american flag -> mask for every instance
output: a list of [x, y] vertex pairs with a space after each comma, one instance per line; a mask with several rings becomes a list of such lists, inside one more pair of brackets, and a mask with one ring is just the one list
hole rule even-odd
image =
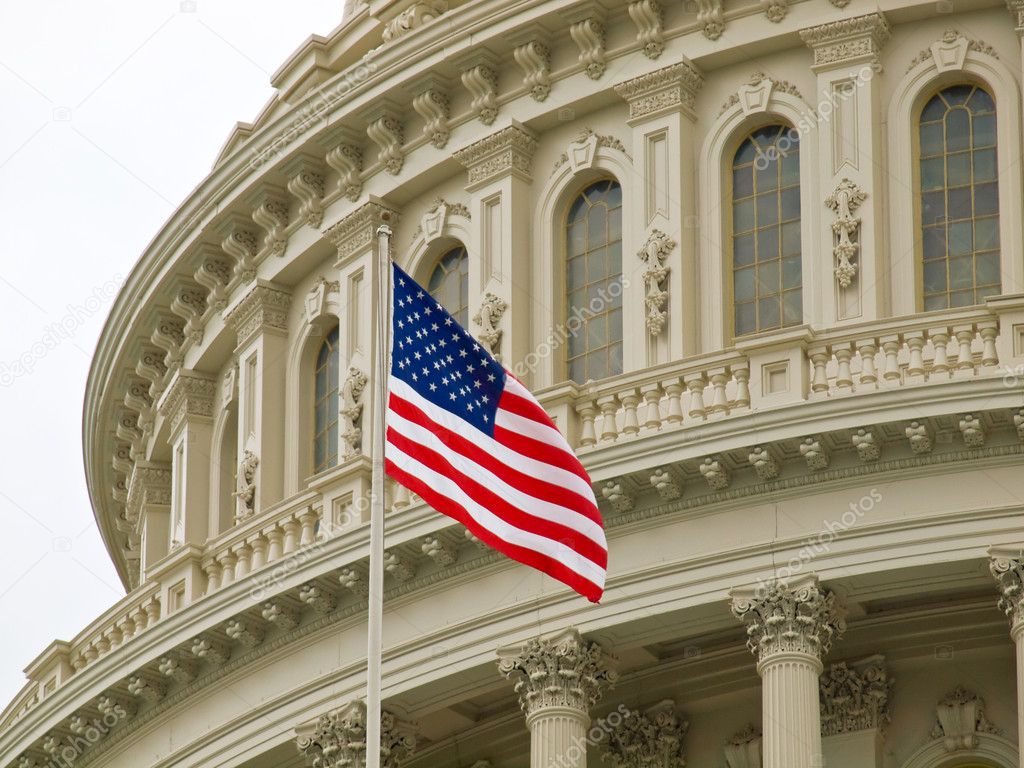
[[398, 265], [393, 266], [392, 339], [385, 454], [386, 473], [438, 510], [465, 525], [477, 538], [511, 558], [550, 575], [596, 603], [602, 596], [607, 564], [607, 544], [590, 479], [562, 435], [529, 391]]

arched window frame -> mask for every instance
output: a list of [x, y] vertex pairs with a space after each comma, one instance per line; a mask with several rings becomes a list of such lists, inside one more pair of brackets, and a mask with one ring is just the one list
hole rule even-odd
[[[745, 111], [742, 99], [725, 110], [711, 126], [700, 151], [699, 185], [704, 203], [698, 207], [701, 236], [699, 240], [699, 333], [701, 349], [705, 351], [721, 350], [732, 344], [732, 303], [720, 299], [731, 294], [731, 241], [732, 231], [730, 214], [732, 161], [736, 151], [751, 129], [773, 123], [783, 123], [796, 127], [800, 135], [800, 183], [803, 303], [803, 324], [818, 325], [824, 323], [825, 290], [832, 291], [833, 280], [830, 262], [812, 258], [824, 240], [819, 208], [824, 209], [818, 178], [818, 127], [811, 108], [799, 96], [773, 88], [758, 109]], [[792, 332], [784, 327], [780, 332]]]
[[1013, 74], [1000, 60], [987, 53], [967, 49], [962, 60], [940, 70], [933, 56], [913, 66], [895, 87], [888, 115], [888, 139], [891, 170], [889, 188], [890, 291], [893, 315], [908, 315], [923, 311], [922, 290], [919, 265], [922, 258], [922, 236], [917, 208], [919, 192], [916, 143], [917, 120], [924, 105], [935, 93], [951, 85], [968, 82], [984, 87], [995, 101], [997, 116], [997, 151], [1000, 165], [999, 192], [1000, 273], [1003, 295], [1024, 292], [1024, 226], [1020, 216], [1007, 213], [1022, 210], [1022, 187], [1020, 167], [1003, 173], [1008, 158], [1019, 155], [1021, 141], [1020, 90]]
[[[338, 400], [341, 378], [340, 326], [335, 324], [327, 329], [317, 347], [313, 367], [312, 385], [313, 427], [310, 448], [312, 455], [312, 474], [318, 474], [328, 470], [337, 465], [339, 457], [339, 426]], [[323, 450], [319, 462], [317, 450], [323, 443]]]
[[[441, 248], [432, 249], [438, 251], [431, 264], [426, 264], [425, 277], [421, 283], [463, 327], [469, 328], [469, 320], [472, 313], [471, 284], [469, 271], [471, 263], [468, 250], [461, 241], [452, 241]], [[450, 306], [444, 302], [442, 296], [438, 296], [432, 286], [435, 274], [440, 270], [448, 270], [444, 263], [454, 252], [460, 252], [460, 264], [458, 268], [460, 280], [464, 280], [464, 286], [460, 286], [460, 290], [465, 292], [465, 305], [457, 307]], [[447, 280], [453, 279], [450, 273], [443, 278]], [[459, 318], [460, 310], [463, 316]]]

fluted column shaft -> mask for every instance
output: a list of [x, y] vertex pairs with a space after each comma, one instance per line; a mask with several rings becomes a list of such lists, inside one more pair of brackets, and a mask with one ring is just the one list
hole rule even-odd
[[[1024, 621], [1018, 621], [1012, 629], [1011, 634], [1015, 644], [1017, 692], [1018, 745], [1024, 745]], [[1021, 763], [1024, 764], [1024, 758]]]
[[784, 653], [771, 656], [757, 666], [762, 679], [763, 757], [765, 767], [808, 768], [820, 766], [821, 744], [821, 728], [818, 692], [822, 663], [816, 656], [800, 653]]
[[571, 707], [547, 707], [535, 711], [526, 718], [526, 723], [531, 735], [531, 768], [586, 768], [586, 736], [590, 721], [587, 713]]

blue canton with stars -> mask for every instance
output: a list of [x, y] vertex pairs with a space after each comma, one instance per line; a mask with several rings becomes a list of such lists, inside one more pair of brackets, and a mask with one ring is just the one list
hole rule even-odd
[[402, 380], [428, 401], [460, 417], [493, 438], [495, 416], [499, 400], [504, 389], [506, 373], [501, 364], [428, 293], [397, 265], [393, 265], [393, 310], [391, 375]]

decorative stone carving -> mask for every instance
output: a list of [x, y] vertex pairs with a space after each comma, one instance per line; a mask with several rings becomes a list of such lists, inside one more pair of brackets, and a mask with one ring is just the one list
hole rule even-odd
[[761, 71], [756, 71], [749, 77], [747, 82], [743, 85], [723, 103], [719, 115], [723, 114], [738, 104], [745, 116], [767, 111], [773, 93], [785, 93], [803, 99], [797, 87], [788, 81], [777, 80], [770, 77]]
[[940, 40], [934, 43], [927, 49], [923, 50], [910, 62], [907, 71], [924, 62], [932, 61], [939, 72], [958, 70], [962, 69], [968, 52], [971, 51], [998, 59], [998, 54], [994, 48], [983, 41], [972, 39], [967, 37], [955, 29], [947, 29]]
[[368, 593], [368, 586], [366, 574], [361, 570], [353, 566], [349, 566], [341, 569], [339, 573], [339, 582], [341, 586], [348, 590], [358, 597], [363, 599]]
[[263, 247], [271, 256], [283, 256], [287, 245], [287, 228], [289, 221], [289, 212], [287, 202], [283, 194], [274, 188], [266, 188], [261, 190], [253, 200], [252, 220], [264, 230]]
[[554, 165], [553, 172], [566, 163], [570, 163], [571, 170], [574, 174], [592, 167], [598, 148], [608, 148], [617, 150], [629, 157], [625, 147], [621, 141], [614, 136], [596, 133], [590, 128], [586, 126], [568, 146], [567, 151], [562, 153]]
[[723, 747], [727, 768], [762, 768], [762, 736], [761, 731], [751, 724], [731, 738]]
[[382, 40], [387, 43], [397, 39], [443, 14], [448, 10], [448, 0], [419, 0], [387, 23], [382, 32]]
[[223, 664], [230, 659], [231, 652], [230, 648], [227, 644], [213, 638], [207, 637], [199, 637], [194, 639], [190, 648], [190, 652], [197, 658], [202, 659], [218, 666]]
[[310, 227], [319, 228], [323, 219], [323, 198], [325, 193], [324, 178], [318, 161], [308, 156], [301, 156], [286, 167], [285, 172], [288, 176], [287, 188], [290, 193], [300, 201], [299, 218], [305, 221]]
[[809, 468], [815, 471], [825, 469], [829, 466], [830, 457], [826, 446], [823, 442], [821, 438], [807, 437], [801, 443], [799, 449]]
[[398, 175], [401, 171], [404, 164], [404, 155], [402, 151], [402, 145], [404, 140], [403, 127], [395, 112], [389, 109], [370, 122], [366, 129], [368, 137], [378, 148], [378, 160], [383, 166], [386, 172], [392, 175]]
[[755, 470], [761, 483], [776, 479], [779, 475], [781, 470], [780, 462], [775, 452], [768, 446], [755, 446], [751, 450], [747, 457], [751, 465]]
[[428, 81], [421, 83], [412, 101], [413, 108], [424, 121], [423, 133], [428, 139], [432, 146], [439, 149], [444, 148], [448, 141], [450, 134], [448, 123], [450, 107], [446, 90], [438, 79], [433, 77]]
[[361, 139], [357, 133], [347, 126], [343, 126], [330, 135], [329, 139], [324, 141], [329, 145], [325, 157], [327, 163], [338, 175], [338, 189], [343, 196], [353, 202], [359, 198], [362, 190], [362, 182], [360, 177], [363, 167], [363, 155], [361, 145]]
[[184, 325], [179, 318], [160, 313], [157, 318], [154, 329], [150, 337], [151, 342], [165, 352], [164, 363], [169, 368], [173, 368], [181, 364], [183, 357], [182, 348], [185, 342], [184, 331]]
[[814, 51], [814, 69], [826, 69], [831, 67], [859, 63], [868, 63], [877, 67], [879, 53], [891, 35], [889, 24], [881, 13], [873, 13], [865, 15], [837, 21], [800, 30], [801, 39]]
[[676, 714], [674, 701], [666, 700], [642, 713], [632, 709], [622, 718], [618, 726], [609, 730], [607, 745], [602, 758], [616, 768], [683, 768], [686, 764], [683, 742], [689, 723]]
[[307, 293], [305, 301], [305, 308], [306, 322], [310, 324], [315, 322], [326, 313], [329, 298], [332, 294], [336, 295], [340, 293], [340, 281], [328, 281], [324, 276], [318, 276], [313, 285]]
[[236, 331], [238, 347], [244, 346], [260, 333], [268, 330], [282, 332], [287, 331], [287, 315], [291, 300], [290, 294], [278, 287], [261, 281], [253, 287], [234, 307], [229, 310], [225, 320]]
[[663, 11], [658, 0], [636, 0], [628, 5], [628, 12], [637, 29], [637, 41], [645, 55], [652, 60], [657, 58], [664, 52]]
[[287, 604], [280, 602], [267, 602], [263, 607], [261, 613], [263, 619], [276, 626], [283, 631], [287, 631], [295, 628], [299, 623], [299, 614], [297, 610]]
[[443, 540], [437, 536], [430, 535], [425, 537], [421, 546], [423, 553], [441, 567], [446, 567], [455, 563], [458, 556], [458, 551], [456, 547], [449, 542]]
[[812, 577], [792, 582], [774, 581], [748, 591], [735, 591], [731, 607], [735, 616], [746, 624], [748, 637], [747, 646], [760, 662], [779, 653], [801, 653], [820, 659], [827, 653], [833, 641], [845, 631], [844, 615], [833, 592], [819, 586], [816, 579]]
[[524, 85], [534, 100], [541, 102], [547, 98], [551, 91], [550, 72], [551, 65], [550, 58], [550, 49], [545, 43], [539, 40], [531, 40], [516, 47], [513, 52], [514, 59], [523, 71], [524, 75]]
[[652, 487], [657, 491], [662, 500], [667, 501], [671, 501], [680, 498], [682, 494], [682, 488], [679, 482], [663, 468], [657, 468], [653, 472], [649, 479]]
[[143, 347], [136, 365], [136, 374], [150, 382], [149, 395], [155, 401], [163, 390], [164, 381], [167, 371], [167, 366], [164, 361], [164, 352], [152, 347]]
[[[312, 768], [360, 768], [365, 765], [366, 751], [366, 730], [367, 716], [365, 702], [355, 700], [336, 712], [321, 716], [310, 734], [297, 737], [297, 747]], [[413, 726], [397, 718], [393, 713], [381, 711], [381, 768], [399, 768], [404, 761], [413, 754], [416, 744]]]
[[202, 290], [193, 284], [185, 284], [179, 286], [174, 292], [170, 307], [171, 311], [185, 322], [183, 332], [187, 343], [196, 344], [202, 342], [203, 332], [203, 326], [202, 319], [206, 309], [206, 301]]
[[214, 399], [216, 392], [216, 381], [212, 378], [191, 370], [181, 369], [176, 374], [160, 405], [160, 413], [169, 423], [172, 434], [177, 431], [184, 421], [191, 419], [198, 419], [208, 421], [212, 418], [214, 410]]
[[150, 506], [166, 507], [170, 505], [171, 499], [171, 471], [168, 466], [139, 461], [133, 465], [128, 487], [128, 496], [126, 510], [127, 519], [134, 526], [140, 519], [143, 509]]
[[667, 314], [665, 309], [668, 299], [668, 292], [662, 288], [670, 269], [665, 263], [669, 253], [675, 248], [676, 242], [661, 230], [652, 229], [644, 245], [637, 253], [645, 269], [643, 276], [645, 284], [645, 304], [647, 309], [646, 326], [652, 336], [660, 335], [665, 326]]
[[232, 271], [233, 278], [243, 283], [252, 282], [256, 276], [255, 258], [258, 251], [258, 241], [256, 235], [246, 222], [239, 217], [231, 216], [219, 229], [222, 234], [221, 247], [224, 252], [234, 260]]
[[601, 490], [603, 496], [612, 506], [616, 512], [626, 512], [630, 510], [634, 507], [634, 501], [632, 495], [623, 486], [623, 480], [609, 480], [604, 485]]
[[863, 463], [876, 461], [880, 458], [881, 446], [874, 433], [871, 429], [858, 429], [851, 437], [852, 446], [856, 449], [858, 456]]
[[985, 702], [974, 693], [959, 686], [939, 702], [936, 708], [937, 721], [931, 732], [933, 738], [942, 739], [945, 750], [950, 753], [965, 749], [972, 749], [978, 746], [978, 733], [1001, 734], [1001, 730], [992, 725], [987, 719], [984, 712]]
[[932, 436], [926, 424], [914, 420], [913, 422], [905, 428], [905, 433], [909, 441], [912, 452], [917, 455], [922, 455], [931, 453], [933, 446]]
[[697, 0], [698, 14], [697, 19], [705, 37], [711, 40], [716, 40], [721, 37], [725, 27], [722, 11], [722, 0]]
[[300, 601], [309, 606], [318, 614], [327, 614], [334, 610], [337, 604], [336, 596], [331, 591], [316, 583], [309, 583], [301, 586], [298, 594]]
[[730, 476], [727, 468], [718, 457], [710, 457], [704, 459], [699, 466], [700, 473], [704, 478], [710, 488], [715, 491], [725, 490], [730, 485]]
[[398, 218], [397, 212], [376, 201], [371, 200], [353, 211], [327, 230], [325, 234], [331, 239], [337, 250], [339, 266], [366, 248], [372, 247], [376, 241], [376, 228], [386, 221], [392, 225]]
[[703, 77], [695, 67], [686, 60], [626, 81], [615, 86], [616, 92], [629, 103], [631, 121], [647, 119], [663, 113], [681, 108], [692, 114], [697, 92], [703, 83]]
[[1020, 441], [1024, 441], [1024, 409], [1019, 409], [1013, 416], [1013, 423]]
[[251, 449], [244, 449], [239, 465], [236, 482], [236, 490], [233, 495], [237, 500], [237, 506], [235, 521], [237, 523], [251, 516], [255, 512], [256, 471], [260, 461], [258, 457]]
[[351, 366], [340, 389], [340, 404], [339, 413], [342, 421], [339, 435], [342, 446], [342, 457], [349, 457], [357, 453], [361, 448], [361, 439], [362, 435], [361, 420], [363, 409], [362, 396], [368, 381], [366, 374], [354, 366]]
[[492, 354], [498, 356], [502, 331], [500, 324], [501, 319], [507, 308], [507, 304], [504, 299], [488, 291], [482, 298], [480, 307], [472, 319], [474, 323], [480, 327], [479, 338]]
[[150, 680], [140, 675], [128, 677], [127, 686], [128, 694], [153, 704], [163, 698], [166, 693], [166, 687], [158, 682]]
[[497, 98], [497, 63], [493, 56], [486, 55], [482, 52], [475, 52], [470, 60], [463, 63], [463, 68], [461, 72], [461, 79], [464, 86], [470, 93], [472, 98], [471, 109], [483, 125], [491, 125], [497, 117], [499, 104]]
[[263, 641], [264, 635], [263, 628], [253, 620], [242, 617], [230, 620], [225, 626], [225, 632], [228, 637], [249, 649], [256, 647]]
[[835, 213], [836, 219], [832, 224], [832, 229], [836, 239], [833, 249], [835, 264], [834, 272], [839, 286], [845, 288], [850, 286], [857, 270], [854, 259], [859, 249], [858, 234], [862, 219], [853, 215], [868, 196], [856, 183], [845, 177], [836, 188], [825, 200], [825, 205]]
[[888, 677], [883, 657], [873, 657], [856, 664], [837, 663], [827, 669], [820, 679], [820, 695], [822, 736], [826, 736], [877, 728], [883, 732], [890, 721], [889, 697], [894, 681]]
[[412, 559], [395, 550], [389, 550], [385, 552], [384, 561], [385, 571], [394, 577], [398, 582], [402, 583], [410, 580], [415, 576], [416, 568], [415, 564]]
[[1024, 627], [1024, 548], [994, 548], [990, 552], [990, 571], [997, 584], [1000, 595], [998, 606], [1009, 618], [1014, 633]]
[[196, 666], [194, 662], [184, 659], [171, 656], [166, 656], [161, 659], [158, 668], [160, 673], [166, 677], [180, 684], [188, 684], [196, 677]]
[[959, 420], [958, 426], [966, 446], [970, 448], [980, 448], [984, 446], [985, 438], [985, 431], [979, 416], [972, 414], [965, 414]]
[[420, 224], [411, 239], [414, 243], [421, 235], [425, 242], [429, 243], [445, 234], [445, 229], [447, 225], [449, 215], [455, 215], [470, 219], [471, 214], [467, 206], [457, 202], [453, 203], [439, 197], [434, 199], [431, 206], [421, 219]]
[[194, 274], [194, 280], [208, 290], [207, 303], [214, 311], [223, 311], [227, 304], [227, 287], [231, 279], [231, 266], [226, 258], [210, 254], [210, 249], [205, 249], [206, 253]]
[[526, 181], [532, 180], [532, 158], [537, 146], [537, 140], [533, 133], [514, 121], [512, 125], [486, 137], [455, 153], [455, 158], [468, 169], [470, 191], [494, 179], [507, 174], [516, 175]]
[[788, 0], [761, 0], [761, 6], [764, 11], [766, 17], [770, 22], [777, 23], [781, 22], [787, 14], [788, 10]]
[[591, 16], [571, 23], [569, 29], [570, 35], [579, 50], [578, 59], [588, 77], [594, 80], [598, 79], [604, 74], [606, 66], [605, 47], [605, 30], [603, 22], [595, 17]]
[[499, 671], [514, 684], [522, 708], [528, 717], [547, 708], [570, 708], [585, 713], [600, 700], [605, 688], [614, 685], [619, 675], [610, 667], [610, 660], [598, 644], [583, 639], [575, 629], [569, 629], [553, 637], [533, 639], [514, 651], [504, 652], [499, 661]]

